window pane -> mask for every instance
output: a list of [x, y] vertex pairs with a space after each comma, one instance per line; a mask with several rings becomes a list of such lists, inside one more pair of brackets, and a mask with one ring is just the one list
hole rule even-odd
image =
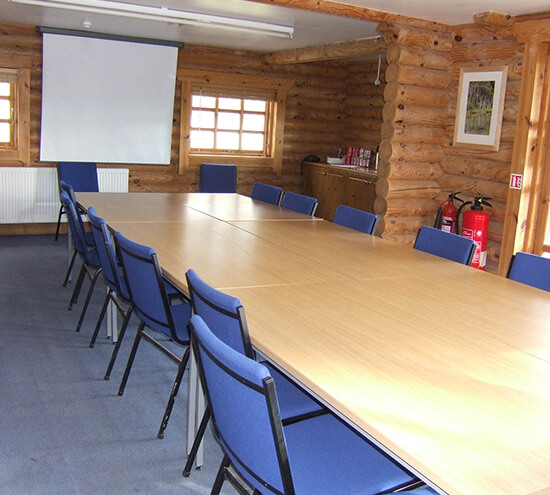
[[196, 128], [208, 128], [213, 129], [215, 121], [215, 112], [209, 111], [193, 110], [191, 114], [191, 127]]
[[264, 141], [263, 134], [255, 133], [242, 133], [242, 149], [248, 151], [263, 151]]
[[243, 114], [243, 130], [260, 131], [264, 131], [265, 121], [265, 115], [261, 114]]
[[225, 132], [219, 131], [217, 135], [216, 149], [229, 149], [234, 150], [239, 149], [239, 133], [235, 132]]
[[190, 148], [197, 148], [212, 149], [214, 146], [214, 131], [192, 130], [190, 134]]
[[261, 100], [244, 100], [244, 110], [251, 111], [261, 112], [265, 112], [266, 110], [266, 102]]
[[241, 108], [241, 99], [237, 98], [221, 98], [220, 96], [218, 106], [219, 104], [219, 109], [230, 110], [240, 110]]
[[240, 130], [240, 113], [219, 112], [218, 117], [218, 129], [235, 130]]
[[192, 95], [192, 107], [209, 108], [215, 108], [216, 101], [215, 97], [200, 95], [196, 94]]
[[10, 108], [11, 108], [9, 100], [4, 100], [0, 99], [0, 119], [9, 120], [11, 115], [11, 111]]
[[6, 82], [0, 82], [0, 96], [9, 96], [10, 94], [10, 84]]
[[0, 123], [0, 143], [8, 143], [11, 141], [10, 136], [10, 125], [7, 123]]

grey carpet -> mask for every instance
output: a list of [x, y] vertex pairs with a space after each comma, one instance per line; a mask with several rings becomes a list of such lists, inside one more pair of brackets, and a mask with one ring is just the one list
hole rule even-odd
[[[124, 396], [117, 395], [120, 380], [137, 324], [133, 318], [110, 381], [104, 381], [103, 376], [113, 347], [102, 329], [94, 350], [87, 347], [105, 293], [104, 282], [99, 283], [80, 334], [74, 331], [88, 284], [84, 285], [79, 302], [71, 311], [66, 310], [73, 285], [63, 288], [62, 283], [67, 265], [67, 237], [54, 242], [52, 236], [0, 236], [0, 493], [5, 495], [82, 494], [208, 494], [222, 455], [209, 430], [206, 436], [205, 464], [202, 470], [193, 472], [190, 478], [183, 478], [187, 382], [184, 380], [163, 440], [156, 439], [156, 435], [176, 370], [174, 364], [146, 342], [141, 344]], [[236, 493], [226, 485], [222, 493]]]

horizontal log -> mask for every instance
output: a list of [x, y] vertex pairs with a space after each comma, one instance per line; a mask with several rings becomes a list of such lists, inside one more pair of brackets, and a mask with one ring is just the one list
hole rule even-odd
[[440, 30], [435, 30], [427, 29], [417, 28], [413, 26], [406, 26], [398, 24], [382, 23], [378, 25], [377, 29], [389, 46], [395, 44], [425, 48], [430, 48], [439, 51], [448, 52], [453, 48], [455, 41], [452, 33]]
[[456, 46], [462, 43], [468, 44], [474, 42], [494, 40], [515, 39], [512, 27], [492, 26], [470, 23], [465, 25], [455, 26], [453, 35], [456, 42]]
[[416, 86], [408, 84], [401, 84], [394, 81], [386, 84], [384, 91], [384, 98], [386, 102], [392, 102], [397, 106], [401, 105], [405, 106], [409, 105], [435, 107], [446, 107], [449, 102], [449, 93], [447, 89], [443, 89], [429, 88], [421, 86]]
[[381, 130], [381, 139], [386, 140], [390, 140], [394, 138], [396, 142], [417, 143], [423, 143], [443, 146], [448, 144], [452, 139], [452, 134], [447, 134], [445, 127], [439, 127], [419, 125], [410, 125], [403, 123], [396, 123], [389, 121], [382, 123]]
[[513, 142], [505, 142], [501, 141], [498, 153], [497, 152], [490, 150], [470, 148], [466, 145], [446, 147], [445, 152], [447, 155], [460, 156], [467, 158], [477, 159], [481, 161], [485, 160], [498, 162], [509, 163], [511, 162], [513, 146]]
[[462, 191], [461, 197], [465, 198], [468, 197], [472, 198], [480, 194], [492, 198], [496, 201], [501, 202], [506, 202], [508, 193], [508, 184], [499, 183], [488, 180], [456, 176], [457, 175], [444, 174], [439, 178], [439, 183], [441, 191]]
[[438, 204], [432, 199], [402, 198], [394, 198], [389, 201], [386, 199], [377, 197], [374, 204], [374, 213], [380, 216], [399, 216], [403, 217], [410, 216], [435, 216]]
[[523, 65], [523, 61], [522, 57], [517, 57], [513, 59], [508, 58], [498, 59], [488, 59], [474, 60], [459, 62], [455, 62], [451, 67], [449, 74], [452, 80], [456, 80], [457, 82], [460, 75], [460, 69], [469, 70], [473, 68], [477, 68], [490, 70], [491, 68], [507, 66], [508, 67], [507, 76], [507, 80], [520, 80]]
[[385, 79], [387, 83], [395, 81], [399, 83], [426, 87], [431, 88], [446, 89], [451, 81], [451, 77], [447, 71], [438, 70], [426, 68], [406, 66], [402, 66], [392, 63], [388, 65], [385, 74]]
[[345, 107], [345, 103], [343, 98], [323, 98], [307, 97], [303, 96], [299, 98], [287, 98], [287, 102], [288, 106], [295, 106], [301, 108], [317, 110], [318, 109], [323, 110], [327, 110], [342, 111]]
[[523, 45], [512, 39], [504, 40], [477, 41], [473, 43], [461, 43], [456, 45], [452, 52], [452, 58], [453, 62], [466, 62], [474, 60], [489, 60], [522, 57], [523, 53]]
[[400, 180], [379, 178], [376, 185], [376, 194], [389, 201], [395, 198], [406, 198], [433, 199], [439, 192], [440, 186], [434, 181]]
[[403, 234], [398, 234], [389, 229], [384, 229], [382, 236], [385, 240], [388, 240], [397, 243], [405, 245], [413, 246], [417, 233]]
[[440, 127], [448, 124], [453, 121], [446, 108], [427, 107], [411, 105], [395, 105], [395, 103], [387, 101], [383, 108], [383, 118], [384, 122], [391, 121], [389, 122], [405, 123], [412, 125], [420, 125]]
[[416, 67], [423, 67], [440, 70], [447, 71], [452, 61], [450, 53], [424, 48], [395, 44], [388, 47], [386, 55], [386, 59], [388, 63], [394, 63], [400, 65], [406, 65]]
[[[439, 163], [427, 162], [401, 161], [396, 161], [388, 162], [384, 161], [379, 164], [378, 171], [381, 176], [391, 179], [428, 180], [438, 180], [442, 173]], [[389, 170], [385, 170], [386, 166]]]
[[502, 162], [490, 162], [472, 158], [466, 158], [463, 156], [446, 155], [441, 162], [441, 170], [445, 173], [455, 175], [489, 180], [498, 182], [507, 183], [510, 175], [510, 164]]
[[385, 219], [385, 223], [384, 238], [389, 238], [395, 235], [412, 235], [416, 237], [417, 232], [422, 226], [427, 225], [433, 226], [435, 217], [428, 216], [412, 217], [408, 216], [404, 217], [390, 217], [386, 214]]
[[389, 159], [391, 163], [402, 161], [406, 163], [417, 162], [440, 162], [444, 155], [442, 146], [423, 143], [408, 143], [402, 142], [396, 143], [395, 140], [392, 144], [392, 153]]

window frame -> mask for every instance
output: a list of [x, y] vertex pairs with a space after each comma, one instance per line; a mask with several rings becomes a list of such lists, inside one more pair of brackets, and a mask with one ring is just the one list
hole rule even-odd
[[14, 84], [14, 102], [13, 144], [8, 146], [0, 146], [0, 161], [19, 162], [26, 164], [30, 163], [30, 69], [18, 69], [7, 67], [0, 62], [0, 79], [6, 79]]
[[[294, 85], [294, 81], [269, 77], [184, 69], [178, 77], [181, 87], [180, 128], [180, 140], [178, 173], [182, 174], [191, 167], [197, 167], [203, 162], [214, 160], [218, 163], [235, 164], [240, 167], [260, 167], [271, 168], [278, 175], [282, 175], [282, 161], [286, 97], [288, 88]], [[272, 147], [270, 152], [263, 157], [256, 154], [240, 154], [191, 152], [190, 141], [191, 98], [194, 90], [199, 86], [206, 87], [225, 88], [229, 94], [247, 96], [247, 90], [250, 95], [256, 95], [260, 92], [274, 91], [273, 114], [268, 125]]]

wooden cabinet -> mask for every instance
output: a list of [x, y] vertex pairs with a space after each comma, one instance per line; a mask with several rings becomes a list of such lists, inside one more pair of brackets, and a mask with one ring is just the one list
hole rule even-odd
[[336, 208], [342, 204], [374, 213], [375, 189], [377, 177], [372, 171], [368, 171], [358, 168], [345, 168], [321, 163], [305, 162], [304, 167], [304, 194], [318, 198], [319, 203], [315, 216], [332, 221]]

